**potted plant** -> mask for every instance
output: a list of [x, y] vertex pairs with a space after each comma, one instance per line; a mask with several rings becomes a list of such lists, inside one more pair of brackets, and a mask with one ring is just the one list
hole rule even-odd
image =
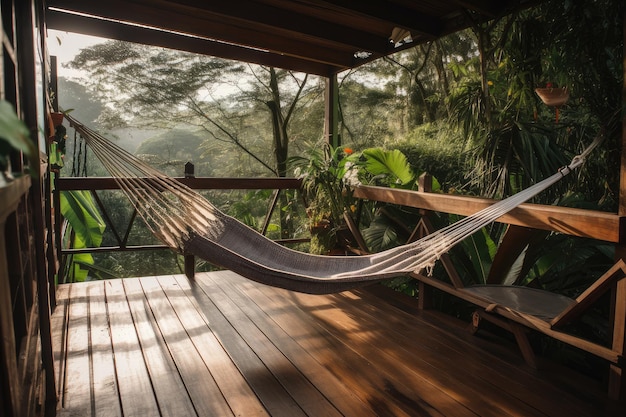
[[356, 210], [355, 201], [352, 195], [353, 188], [362, 183], [382, 183], [394, 187], [410, 187], [415, 178], [412, 170], [404, 154], [398, 150], [385, 150], [381, 148], [370, 148], [360, 152], [354, 152], [351, 148], [345, 147], [334, 148], [327, 144], [310, 147], [307, 157], [294, 157], [289, 161], [296, 167], [295, 175], [302, 179], [305, 196], [309, 204], [308, 209], [312, 234], [311, 253], [332, 253], [334, 249], [339, 248], [341, 252], [356, 248], [356, 243], [346, 224], [346, 216], [353, 216]]
[[292, 157], [289, 162], [295, 167], [294, 173], [296, 177], [302, 179], [302, 188], [308, 204], [307, 212], [309, 216], [312, 239], [311, 244], [311, 253], [331, 253], [337, 246], [344, 247], [351, 243], [346, 241], [348, 237], [341, 231], [346, 228], [344, 213], [352, 213], [355, 209], [351, 188], [356, 180], [354, 168], [359, 157], [353, 150], [347, 147], [332, 148], [328, 143], [312, 145], [308, 151], [308, 155], [304, 157]]

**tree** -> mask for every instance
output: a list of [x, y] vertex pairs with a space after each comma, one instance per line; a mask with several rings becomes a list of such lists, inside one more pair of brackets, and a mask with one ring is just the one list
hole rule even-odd
[[[90, 76], [87, 82], [90, 89], [107, 103], [114, 103], [104, 121], [120, 120], [137, 125], [158, 125], [169, 128], [180, 125], [194, 126], [202, 132], [207, 139], [203, 147], [213, 152], [217, 147], [222, 154], [237, 152], [238, 158], [230, 155], [222, 161], [226, 175], [259, 176], [267, 175], [286, 176], [292, 121], [297, 120], [301, 127], [305, 119], [296, 117], [297, 112], [313, 113], [311, 109], [322, 106], [322, 82], [314, 77], [291, 72], [160, 48], [153, 48], [117, 41], [111, 41], [82, 50], [72, 62], [70, 66], [88, 71]], [[320, 112], [315, 112], [319, 118], [306, 121], [306, 130], [313, 132], [309, 125], [317, 125], [316, 135], [321, 136], [323, 125]], [[281, 221], [287, 235], [290, 228], [287, 222]]]
[[[159, 48], [153, 48], [117, 41], [111, 41], [82, 50], [72, 62], [70, 66], [88, 71], [90, 75], [88, 82], [90, 89], [110, 103], [115, 103], [115, 109], [128, 123], [155, 125], [170, 127], [179, 124], [195, 125], [201, 129], [213, 140], [240, 150], [256, 163], [255, 174], [260, 174], [258, 167], [274, 175], [284, 175], [289, 126], [293, 112], [297, 110], [298, 100], [308, 93], [305, 88], [310, 77], [300, 77], [294, 73], [178, 51]], [[273, 155], [267, 153], [268, 146], [261, 141], [273, 127]], [[261, 118], [259, 103], [265, 103], [266, 120], [272, 123], [262, 127], [256, 120]], [[312, 85], [312, 90], [321, 89], [318, 83]]]

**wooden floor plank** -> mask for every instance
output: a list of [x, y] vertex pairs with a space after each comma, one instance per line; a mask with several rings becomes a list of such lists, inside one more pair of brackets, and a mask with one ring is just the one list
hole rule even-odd
[[160, 412], [162, 417], [197, 416], [196, 412], [166, 343], [149, 306], [139, 280], [135, 279], [124, 280], [124, 285], [130, 309], [146, 363], [147, 369], [159, 407]]
[[58, 416], [254, 416], [383, 416], [492, 417], [499, 416], [550, 417], [622, 417], [625, 406], [609, 400], [596, 384], [586, 384], [584, 376], [568, 382], [569, 373], [554, 365], [548, 369], [558, 374], [550, 378], [525, 366], [510, 342], [502, 344], [498, 337], [472, 336], [460, 322], [435, 311], [417, 311], [411, 303], [394, 293], [364, 289], [332, 295], [309, 295], [290, 292], [251, 282], [227, 270], [200, 274], [191, 282], [181, 275], [73, 284], [58, 288], [59, 304], [52, 317], [55, 368], [58, 372], [60, 399]]
[[245, 377], [248, 383], [263, 404], [270, 415], [278, 417], [297, 417], [306, 415], [297, 403], [289, 394], [263, 362], [235, 329], [223, 312], [219, 310], [210, 297], [199, 286], [193, 285], [190, 289], [190, 293], [197, 302], [199, 307], [203, 313], [210, 321], [211, 327], [239, 370]]
[[[452, 339], [443, 332], [438, 332], [442, 337], [420, 337], [419, 345], [416, 339], [405, 339], [404, 335], [417, 330], [414, 322], [415, 316], [398, 311], [387, 304], [375, 303], [376, 299], [364, 290], [357, 293], [363, 298], [364, 303], [350, 304], [365, 312], [374, 325], [381, 324], [379, 318], [384, 316], [384, 320], [397, 336], [396, 342], [410, 351], [420, 350], [420, 357], [428, 360], [429, 364], [438, 369], [443, 369], [453, 355], [462, 355], [463, 365], [462, 371], [450, 376], [460, 378], [473, 377], [477, 382], [471, 386], [484, 393], [489, 392], [488, 400], [495, 407], [511, 411], [524, 407], [519, 403], [528, 405], [528, 416], [532, 410], [550, 415], [564, 413], [570, 416], [584, 416], [594, 411], [589, 404], [563, 391], [558, 387], [537, 377], [539, 373], [524, 364], [515, 367], [496, 356], [486, 355], [474, 339], [470, 341], [456, 339], [451, 343]], [[564, 401], [557, 403], [546, 401], [546, 397], [559, 395]], [[500, 388], [505, 385], [509, 387], [506, 391]], [[465, 328], [464, 332], [469, 335], [469, 331]], [[432, 327], [428, 332], [432, 334]]]
[[159, 282], [173, 307], [182, 324], [189, 334], [199, 355], [215, 380], [234, 414], [238, 416], [265, 417], [269, 415], [231, 359], [215, 335], [211, 330], [208, 321], [198, 309], [194, 299], [187, 296], [190, 290], [190, 285], [187, 279], [181, 276], [177, 278], [171, 277], [159, 277]]
[[121, 417], [122, 413], [119, 401], [119, 393], [116, 380], [114, 359], [108, 322], [108, 314], [105, 302], [103, 283], [95, 283], [87, 288], [89, 303], [89, 318], [91, 349], [91, 364], [93, 383], [93, 409], [96, 416], [101, 417]]
[[[272, 319], [268, 313], [259, 307], [253, 297], [249, 297], [241, 287], [236, 285], [229, 285], [228, 295], [254, 323], [301, 372], [306, 375], [328, 400], [332, 402], [337, 409], [345, 415], [356, 415], [366, 417], [375, 415], [372, 409], [355, 396], [353, 392], [347, 389], [345, 385], [317, 361], [292, 338], [279, 327]], [[226, 274], [219, 274], [214, 277], [221, 282], [221, 286], [231, 283], [232, 279]], [[198, 277], [198, 282], [201, 283], [213, 275], [205, 274]]]
[[232, 416], [233, 414], [209, 371], [202, 360], [187, 332], [160, 285], [157, 279], [142, 279], [141, 286], [146, 295], [149, 306], [164, 337], [166, 343], [191, 399], [199, 416], [217, 415], [222, 416]]
[[105, 281], [105, 291], [108, 307], [112, 342], [115, 358], [116, 373], [124, 416], [158, 416], [160, 413], [149, 376], [141, 347], [131, 315], [122, 280]]
[[[391, 362], [399, 361], [410, 365], [405, 371], [427, 375], [430, 382], [452, 397], [464, 403], [478, 414], [498, 416], [512, 415], [539, 416], [545, 415], [542, 411], [521, 401], [507, 391], [501, 390], [491, 381], [499, 375], [488, 367], [481, 367], [482, 375], [476, 373], [479, 369], [474, 369], [472, 361], [468, 359], [468, 351], [473, 350], [469, 345], [462, 351], [436, 337], [432, 337], [431, 329], [426, 330], [409, 317], [402, 317], [401, 312], [375, 306], [353, 293], [342, 293], [331, 297], [339, 311], [349, 310], [353, 314], [358, 314], [360, 327], [371, 329], [385, 329], [384, 338], [376, 337], [376, 330], [370, 331], [367, 337], [376, 338], [379, 348], [384, 349]], [[306, 295], [299, 295], [299, 301], [305, 304], [316, 302]], [[347, 317], [335, 315], [335, 319], [340, 323], [351, 319]], [[363, 345], [366, 340], [358, 335], [355, 344]], [[577, 410], [563, 410], [570, 415], [576, 415]], [[469, 378], [473, 381], [472, 385], [463, 383]], [[544, 399], [538, 406], [545, 403]], [[486, 391], [491, 394], [485, 396]]]
[[[300, 295], [293, 293], [283, 293], [279, 290], [262, 286], [252, 286], [253, 290], [259, 290], [265, 297], [261, 308], [272, 309], [270, 315], [282, 329], [289, 334], [348, 386], [379, 415], [438, 416], [446, 415], [465, 416], [477, 416], [461, 403], [451, 398], [419, 376], [415, 375], [400, 375], [397, 371], [398, 364], [387, 363], [388, 366], [377, 365], [379, 352], [373, 346], [367, 347], [373, 352], [373, 356], [364, 356], [342, 336], [337, 337], [341, 332], [346, 334], [360, 331], [348, 328], [336, 329], [332, 317], [330, 323], [324, 319], [298, 309], [293, 302]], [[315, 297], [318, 301], [317, 310], [336, 314], [335, 307], [328, 303], [326, 297]], [[253, 298], [258, 301], [264, 299], [259, 292]]]
[[340, 412], [333, 405], [300, 371], [283, 353], [276, 345], [276, 341], [268, 338], [243, 311], [243, 305], [239, 305], [233, 301], [215, 281], [211, 280], [210, 275], [204, 275], [203, 287], [220, 310], [226, 313], [233, 326], [258, 355], [263, 362], [307, 414], [311, 416], [341, 416]]
[[61, 406], [72, 411], [67, 415], [76, 416], [92, 416], [92, 386], [89, 351], [90, 347], [89, 334], [89, 320], [88, 309], [89, 301], [87, 295], [88, 285], [77, 285], [70, 288], [68, 296], [70, 297], [68, 323], [69, 328], [67, 336], [67, 352], [65, 370], [66, 374]]
[[58, 402], [63, 403], [63, 393], [65, 385], [65, 367], [66, 363], [65, 356], [67, 352], [67, 337], [69, 305], [69, 291], [72, 286], [66, 285], [57, 286], [56, 295], [57, 293], [57, 300], [53, 315], [51, 317], [51, 328], [54, 368]]

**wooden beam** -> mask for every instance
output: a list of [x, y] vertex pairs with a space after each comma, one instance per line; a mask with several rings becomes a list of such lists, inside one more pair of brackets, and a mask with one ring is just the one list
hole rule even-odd
[[444, 27], [443, 23], [438, 19], [433, 16], [429, 16], [425, 14], [419, 13], [409, 7], [405, 7], [395, 2], [386, 1], [368, 2], [364, 1], [340, 0], [335, 0], [327, 3], [331, 7], [339, 7], [374, 19], [387, 21], [390, 25], [406, 29], [413, 33], [418, 33], [433, 39], [441, 35]]
[[[54, 0], [48, 7], [58, 8], [58, 13], [81, 14], [92, 17], [92, 20], [102, 20], [120, 25], [133, 25], [157, 37], [169, 31], [207, 40], [219, 41], [228, 45], [237, 45], [255, 50], [258, 52], [282, 54], [334, 66], [348, 68], [352, 62], [352, 52], [343, 51], [313, 42], [305, 42], [301, 39], [295, 39], [291, 36], [281, 36], [271, 31], [249, 26], [228, 24], [208, 15], [186, 13], [180, 9], [161, 9], [152, 5], [133, 3], [120, 0], [110, 0], [106, 2], [88, 2], [73, 0]], [[52, 27], [50, 21], [47, 26]]]
[[337, 68], [327, 64], [273, 53], [257, 49], [244, 47], [208, 39], [197, 38], [169, 32], [164, 32], [143, 27], [135, 26], [83, 16], [48, 10], [46, 15], [48, 28], [53, 29], [78, 33], [110, 39], [126, 41], [212, 56], [286, 69], [324, 76], [344, 68]]
[[339, 135], [338, 127], [339, 123], [339, 108], [338, 87], [337, 76], [335, 74], [330, 76], [326, 79], [325, 92], [325, 136], [328, 143], [335, 147], [340, 146], [341, 141]]
[[[622, 244], [616, 246], [616, 258], [626, 260], [626, 176], [626, 112], [622, 111], [622, 127], [621, 150], [621, 154], [620, 181], [618, 199], [618, 215], [625, 219], [623, 223], [625, 227], [620, 228], [620, 241]], [[623, 66], [622, 103], [626, 103], [626, 30], [623, 30], [624, 41], [623, 46]], [[626, 9], [623, 16], [623, 28], [626, 28]]]
[[[200, 189], [204, 190], [215, 189], [296, 189], [301, 188], [301, 180], [296, 178], [226, 178], [204, 177], [184, 178], [178, 177], [174, 179], [193, 189]], [[120, 189], [114, 178], [110, 177], [62, 177], [57, 179], [57, 190], [61, 191], [80, 190], [105, 190]]]
[[[176, 0], [176, 7], [186, 6], [191, 11], [214, 14], [218, 20], [227, 19], [245, 26], [265, 26], [272, 31], [284, 31], [286, 36], [297, 38], [305, 37], [343, 46], [351, 49], [376, 52], [383, 54], [389, 52], [391, 46], [387, 38], [378, 36], [366, 31], [355, 29], [345, 25], [332, 22], [293, 11], [302, 6], [297, 3], [290, 6], [294, 9], [288, 9], [248, 0], [240, 0], [236, 2], [208, 2], [204, 0]], [[150, 4], [162, 3], [166, 5], [173, 2], [166, 0], [154, 1]]]
[[[501, 217], [497, 221], [531, 228], [558, 232], [573, 236], [597, 239], [615, 243], [620, 242], [620, 235], [619, 230], [620, 218], [618, 214], [597, 211], [555, 206], [532, 204], [526, 203], [519, 206]], [[370, 186], [358, 186], [354, 192], [354, 197], [425, 209], [432, 211], [448, 213], [466, 216], [474, 213], [493, 204], [496, 200], [472, 197], [430, 193], [422, 193], [413, 191]]]

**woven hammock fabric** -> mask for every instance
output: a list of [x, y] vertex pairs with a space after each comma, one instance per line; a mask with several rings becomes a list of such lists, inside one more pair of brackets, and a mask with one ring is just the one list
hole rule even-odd
[[583, 163], [586, 157], [601, 139], [596, 139], [588, 148], [555, 174], [532, 186], [415, 242], [375, 254], [362, 256], [333, 256], [315, 255], [292, 250], [276, 243], [219, 210], [197, 192], [156, 170], [99, 134], [66, 115], [70, 123], [83, 138], [114, 178], [153, 233], [168, 246], [185, 254], [192, 254], [214, 264], [231, 270], [254, 281], [294, 291], [318, 294], [340, 292], [370, 283], [413, 273], [433, 266], [436, 261], [454, 245], [557, 182]]

